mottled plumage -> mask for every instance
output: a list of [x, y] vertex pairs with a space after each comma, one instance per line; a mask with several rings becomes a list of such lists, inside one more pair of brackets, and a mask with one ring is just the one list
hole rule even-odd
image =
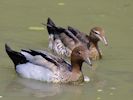
[[47, 23], [47, 28], [49, 35], [49, 47], [51, 50], [59, 55], [64, 56], [70, 57], [73, 49], [78, 46], [81, 45], [85, 46], [86, 47], [87, 47], [86, 43], [84, 43], [81, 41], [75, 36], [74, 35], [72, 32], [67, 29], [61, 27], [57, 27], [54, 23], [50, 18], [48, 18]]
[[17, 52], [13, 50], [7, 45], [5, 45], [6, 52], [13, 62], [14, 63], [16, 72], [21, 76], [25, 78], [28, 78], [43, 81], [57, 83], [80, 83], [84, 81], [84, 77], [82, 71], [82, 63], [84, 62], [88, 62], [86, 63], [91, 64], [90, 60], [89, 59], [86, 55], [88, 54], [88, 49], [87, 51], [85, 47], [80, 46], [76, 48], [72, 51], [71, 60], [71, 64], [66, 61], [63, 59], [59, 57], [53, 55], [45, 51], [37, 50], [38, 51], [32, 50], [22, 50], [19, 52]]
[[104, 34], [104, 30], [100, 27], [96, 27], [92, 28], [89, 35], [88, 35], [84, 33], [79, 31], [79, 30], [69, 26], [68, 29], [70, 31], [81, 41], [85, 43], [89, 44], [90, 48], [89, 46], [90, 54], [90, 58], [93, 60], [101, 59], [102, 58], [102, 54], [100, 49], [98, 45], [98, 42], [101, 41], [106, 45], [108, 45], [107, 41]]

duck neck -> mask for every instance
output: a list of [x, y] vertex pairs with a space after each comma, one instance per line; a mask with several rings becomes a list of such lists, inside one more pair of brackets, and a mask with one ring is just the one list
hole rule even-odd
[[83, 61], [78, 61], [71, 59], [72, 69], [71, 71], [74, 73], [78, 73], [82, 72], [82, 69], [81, 69]]
[[93, 36], [90, 34], [89, 37], [90, 45], [92, 45], [96, 47], [97, 47], [99, 40], [98, 38]]
[[97, 49], [98, 53], [100, 58], [102, 58], [102, 55], [99, 49], [98, 44], [98, 43], [100, 40], [96, 37], [92, 35], [91, 34], [90, 32], [89, 39], [91, 48], [93, 48], [93, 47]]

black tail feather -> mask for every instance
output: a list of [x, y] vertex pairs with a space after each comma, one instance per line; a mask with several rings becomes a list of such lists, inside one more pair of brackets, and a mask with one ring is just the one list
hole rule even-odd
[[[51, 18], [48, 18], [47, 21], [47, 25], [45, 24], [42, 25], [48, 26], [47, 27], [47, 30], [50, 36], [52, 34], [53, 35], [53, 39], [59, 38], [59, 34], [63, 33], [67, 34], [70, 38], [73, 38], [76, 40], [78, 39], [75, 39], [77, 37], [73, 36], [75, 35], [73, 32], [72, 34], [70, 30], [69, 32], [69, 30], [62, 27], [57, 27], [53, 21], [52, 22]], [[74, 31], [74, 29], [72, 30]], [[76, 34], [76, 30], [75, 32]]]
[[47, 22], [47, 24], [52, 26], [56, 26], [54, 22], [53, 22], [51, 18], [48, 17]]
[[[46, 24], [47, 28], [49, 34], [54, 34], [52, 35], [56, 34], [59, 34], [65, 31], [65, 29], [61, 27], [57, 27], [54, 22], [53, 22], [51, 18], [48, 18], [47, 21], [47, 26]], [[44, 23], [43, 25], [45, 25]]]
[[54, 22], [49, 18], [47, 20], [47, 29], [49, 34], [56, 34], [58, 32], [55, 31], [57, 27], [56, 26]]
[[11, 59], [13, 62], [15, 66], [21, 64], [27, 63], [28, 62], [25, 57], [25, 56], [20, 53], [13, 50], [6, 44], [5, 45], [5, 49], [8, 55]]

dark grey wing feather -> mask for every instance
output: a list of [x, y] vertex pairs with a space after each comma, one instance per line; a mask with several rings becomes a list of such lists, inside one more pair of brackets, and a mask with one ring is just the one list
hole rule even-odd
[[89, 35], [86, 35], [86, 33], [81, 32], [77, 29], [70, 26], [68, 26], [68, 30], [72, 32], [80, 41], [84, 43], [88, 43], [89, 41], [87, 37]]
[[43, 54], [47, 55], [47, 57], [48, 57], [54, 61], [60, 66], [64, 67], [70, 71], [71, 69], [71, 64], [63, 59], [63, 58], [56, 56], [45, 51], [40, 50], [36, 50], [39, 52]]

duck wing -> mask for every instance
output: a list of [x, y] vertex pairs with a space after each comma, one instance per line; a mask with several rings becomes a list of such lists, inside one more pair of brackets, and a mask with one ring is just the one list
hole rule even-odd
[[42, 24], [46, 26], [47, 26], [47, 30], [49, 35], [49, 48], [59, 55], [64, 56], [68, 56], [68, 57], [70, 56], [72, 51], [71, 51], [74, 47], [79, 41], [78, 40], [70, 31], [66, 29], [61, 27], [57, 27], [53, 21], [49, 18], [48, 17], [47, 24]]
[[71, 69], [71, 65], [63, 59], [59, 57], [57, 57], [45, 51], [39, 50], [35, 51], [35, 50], [26, 51], [28, 50], [22, 50], [22, 52], [21, 53], [25, 55], [27, 59], [28, 60], [33, 63], [38, 65], [41, 66], [47, 67], [49, 69], [53, 71], [55, 71], [61, 68], [66, 68], [64, 69], [70, 70]]
[[74, 34], [81, 42], [88, 43], [89, 42], [88, 35], [85, 33], [81, 32], [77, 29], [70, 26], [68, 26], [68, 30], [72, 32], [72, 34]]
[[[62, 58], [49, 53], [48, 54], [48, 56], [53, 59], [57, 62], [58, 62], [59, 65], [69, 70], [71, 70], [71, 64], [67, 61]], [[48, 52], [42, 50], [37, 50], [37, 51], [42, 53], [45, 54]]]

